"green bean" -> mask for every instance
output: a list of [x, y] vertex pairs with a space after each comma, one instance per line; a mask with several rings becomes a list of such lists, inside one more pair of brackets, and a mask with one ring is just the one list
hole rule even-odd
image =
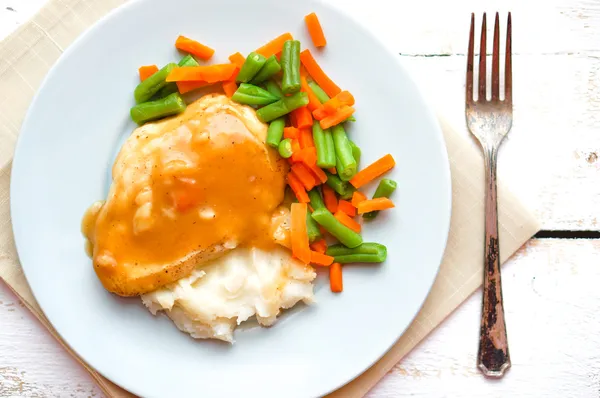
[[278, 84], [278, 83], [273, 80], [268, 80], [264, 85], [267, 91], [276, 96], [280, 99], [284, 96], [282, 91]]
[[351, 200], [356, 189], [354, 186], [349, 183], [345, 183], [347, 184], [346, 189], [344, 193], [340, 195], [340, 199], [347, 200]]
[[[383, 197], [389, 198], [397, 187], [397, 183], [393, 180], [384, 178], [380, 182], [373, 196], [373, 199]], [[364, 213], [363, 216], [364, 219], [370, 220], [375, 218], [380, 211], [371, 211], [373, 212]]]
[[264, 107], [258, 110], [256, 113], [259, 119], [264, 122], [267, 122], [285, 115], [296, 109], [307, 105], [309, 101], [306, 92], [299, 92], [288, 97], [284, 97], [280, 100]]
[[319, 227], [316, 221], [311, 217], [310, 212], [307, 211], [306, 216], [307, 229], [307, 233], [309, 238], [309, 242], [312, 243], [317, 240], [321, 238], [321, 235]]
[[240, 70], [240, 71], [236, 79], [237, 82], [241, 82], [246, 83], [250, 81], [260, 70], [266, 62], [266, 58], [262, 55], [254, 52], [251, 52], [246, 59]]
[[281, 66], [277, 60], [277, 58], [273, 55], [267, 59], [264, 65], [251, 81], [252, 84], [257, 84], [262, 83], [266, 81], [275, 75], [281, 70]]
[[196, 66], [200, 66], [196, 59], [192, 56], [193, 55], [188, 54], [179, 61], [178, 66], [181, 67]]
[[138, 104], [131, 108], [130, 113], [132, 120], [139, 125], [149, 121], [180, 113], [186, 109], [186, 105], [184, 101], [178, 93], [174, 93], [164, 98], [153, 101], [146, 102]]
[[281, 61], [283, 73], [281, 88], [284, 94], [292, 94], [300, 91], [301, 86], [300, 75], [300, 42], [296, 40], [288, 40], [283, 45], [281, 56]]
[[345, 181], [349, 180], [357, 173], [357, 163], [352, 154], [352, 148], [344, 128], [339, 124], [331, 128], [335, 149], [336, 157], [339, 161], [339, 165], [336, 166], [337, 172], [341, 179]]
[[320, 125], [319, 121], [314, 120], [312, 129], [313, 135], [313, 139], [317, 153], [317, 166], [324, 168], [328, 168], [335, 167], [336, 163], [335, 153], [335, 149], [331, 131], [329, 129], [323, 130]]
[[360, 162], [361, 155], [361, 151], [359, 147], [351, 140], [349, 140], [350, 145], [352, 149], [352, 153], [358, 168], [358, 166]]
[[347, 247], [353, 248], [359, 246], [362, 242], [362, 236], [345, 226], [340, 222], [325, 208], [313, 210], [312, 218]]
[[241, 83], [238, 88], [231, 98], [235, 101], [242, 104], [251, 105], [267, 105], [271, 103], [275, 102], [280, 99], [266, 90], [251, 84]]
[[293, 151], [292, 148], [292, 139], [288, 138], [281, 141], [278, 146], [278, 151], [281, 156], [286, 159], [292, 156]]
[[272, 147], [278, 148], [280, 142], [282, 138], [285, 125], [285, 117], [280, 117], [270, 122], [268, 129], [266, 143]]
[[[162, 98], [167, 96], [173, 93], [178, 92], [178, 88], [176, 82], [169, 82], [156, 94], [155, 99]], [[195, 66], [199, 66], [199, 64], [193, 56], [188, 54], [179, 61], [178, 66], [180, 67]]]
[[341, 196], [345, 195], [349, 187], [349, 183], [341, 180], [337, 174], [332, 174], [327, 171], [325, 171], [327, 178], [326, 184], [334, 190], [337, 194]]
[[134, 92], [134, 96], [136, 103], [140, 104], [149, 100], [160, 90], [167, 84], [166, 78], [169, 74], [173, 68], [177, 67], [177, 64], [173, 63], [170, 63], [149, 77], [145, 80], [139, 83]]
[[334, 262], [343, 263], [355, 263], [359, 262], [368, 263], [380, 263], [386, 260], [387, 254], [387, 249], [384, 245], [376, 243], [372, 243], [362, 243], [361, 245], [354, 248], [349, 248], [340, 244], [329, 246], [326, 252], [327, 255], [334, 257]]
[[310, 200], [310, 204], [314, 211], [315, 210], [325, 208], [325, 205], [322, 198], [318, 188], [313, 188], [312, 190], [308, 191], [308, 195]]
[[312, 81], [311, 81], [307, 83], [317, 98], [321, 103], [323, 103], [327, 102], [330, 98], [325, 92], [316, 82]]

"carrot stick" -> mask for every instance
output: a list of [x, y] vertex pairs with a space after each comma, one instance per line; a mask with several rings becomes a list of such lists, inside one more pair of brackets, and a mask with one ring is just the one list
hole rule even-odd
[[289, 40], [293, 40], [293, 36], [289, 33], [285, 33], [272, 40], [256, 50], [255, 52], [264, 56], [267, 58], [278, 53], [282, 51], [283, 46], [284, 42]]
[[145, 66], [141, 66], [138, 71], [139, 73], [140, 81], [144, 81], [145, 80], [159, 70], [157, 66], [155, 65], [149, 65]]
[[367, 200], [367, 196], [362, 193], [358, 191], [355, 191], [353, 194], [352, 198], [351, 203], [354, 207], [358, 207], [358, 204], [362, 202], [363, 201]]
[[357, 173], [351, 180], [350, 178], [350, 183], [357, 189], [377, 178], [393, 168], [395, 166], [395, 162], [391, 154], [387, 154], [381, 158]]
[[316, 178], [320, 183], [324, 183], [326, 182], [328, 177], [324, 171], [314, 163], [306, 166], [312, 171], [312, 172]]
[[332, 188], [331, 188], [327, 185], [323, 185], [322, 188], [323, 198], [326, 208], [332, 213], [336, 213], [338, 208], [338, 204], [336, 195]]
[[303, 128], [299, 130], [299, 140], [301, 148], [306, 148], [315, 147], [315, 146], [311, 129]]
[[314, 12], [305, 16], [305, 22], [313, 43], [317, 47], [324, 47], [327, 42], [317, 15]]
[[310, 247], [312, 250], [324, 254], [326, 251], [328, 246], [325, 239], [321, 239], [311, 244]]
[[295, 115], [296, 127], [301, 128], [311, 128], [313, 123], [313, 118], [311, 112], [306, 105], [297, 109], [291, 112]]
[[307, 165], [316, 164], [317, 156], [315, 147], [306, 147], [308, 148], [303, 148], [293, 153], [291, 158], [293, 162], [302, 162]]
[[344, 105], [337, 109], [336, 112], [320, 120], [320, 124], [322, 129], [326, 129], [341, 123], [350, 117], [354, 113], [355, 109], [349, 106]]
[[323, 107], [319, 107], [312, 112], [314, 119], [321, 121], [329, 115], [325, 110]]
[[335, 167], [333, 167], [326, 170], [328, 171], [328, 172], [335, 175], [337, 174], [337, 171]]
[[204, 87], [210, 85], [210, 84], [204, 81], [182, 81], [180, 82], [176, 82], [178, 89], [178, 91], [182, 94], [192, 91], [196, 89]]
[[[284, 130], [283, 137], [286, 138], [294, 139], [295, 138], [299, 138], [299, 130], [295, 127], [285, 127]], [[300, 143], [300, 145], [302, 149], [302, 145]]]
[[342, 267], [340, 263], [333, 263], [329, 268], [330, 288], [332, 292], [339, 293], [343, 291], [343, 286]]
[[215, 51], [211, 48], [196, 41], [188, 38], [184, 36], [179, 36], [176, 41], [175, 45], [177, 49], [187, 52], [200, 58], [204, 60], [209, 60], [213, 55]]
[[[301, 91], [307, 93], [309, 100], [309, 102], [307, 106], [310, 111], [313, 112], [313, 111], [321, 106], [321, 104], [318, 98], [314, 93], [308, 84], [306, 77], [306, 76], [301, 74]], [[305, 69], [301, 68], [301, 71]]]
[[291, 238], [292, 254], [301, 261], [306, 264], [310, 263], [311, 259], [311, 252], [309, 246], [309, 239], [307, 231], [306, 217], [307, 213], [307, 207], [306, 203], [293, 203], [291, 206]]
[[298, 127], [295, 113], [293, 112], [291, 112], [288, 114], [289, 116], [290, 125], [297, 128]]
[[305, 68], [308, 73], [323, 90], [331, 97], [336, 96], [341, 90], [325, 73], [318, 64], [312, 55], [310, 50], [306, 49], [300, 53], [300, 59]]
[[[342, 224], [355, 232], [360, 233], [361, 229], [361, 227], [359, 223], [358, 223], [353, 219], [345, 213], [339, 210], [333, 216]], [[338, 209], [339, 207], [339, 202], [338, 204]]]
[[241, 68], [245, 61], [245, 58], [241, 53], [237, 52], [228, 57], [229, 60], [239, 68], [241, 69]]
[[202, 66], [176, 67], [172, 69], [166, 79], [167, 82], [192, 81], [203, 81], [208, 83], [212, 83], [230, 80], [237, 67], [233, 64], [214, 64], [216, 65]]
[[310, 254], [310, 263], [312, 264], [324, 266], [328, 266], [332, 264], [334, 260], [334, 257], [321, 253], [317, 251], [311, 251]]
[[337, 109], [344, 105], [351, 106], [355, 105], [355, 101], [353, 95], [347, 91], [343, 91], [323, 104], [322, 103], [322, 107], [328, 115], [329, 114], [334, 113]]
[[[297, 154], [301, 151], [301, 148], [298, 139], [296, 138], [297, 139], [292, 139], [292, 152], [293, 154]], [[300, 155], [296, 155], [298, 156]]]
[[338, 211], [344, 212], [346, 214], [351, 217], [357, 216], [356, 215], [357, 209], [349, 202], [345, 200], [339, 200], [338, 205]]
[[316, 184], [315, 178], [307, 167], [303, 164], [298, 162], [292, 165], [291, 168], [292, 173], [296, 175], [296, 176], [300, 181], [303, 185], [306, 190], [308, 191], [314, 188]]
[[382, 197], [378, 198], [363, 201], [363, 202], [359, 203], [357, 210], [358, 210], [358, 214], [362, 214], [374, 211], [389, 209], [395, 207], [394, 203], [388, 198]]
[[288, 184], [294, 193], [296, 197], [300, 203], [308, 203], [310, 200], [308, 195], [303, 185], [295, 174], [291, 173], [287, 173], [287, 180]]
[[224, 91], [226, 95], [227, 95], [230, 99], [237, 89], [237, 85], [235, 81], [233, 80], [228, 80], [230, 81], [223, 82], [222, 85]]

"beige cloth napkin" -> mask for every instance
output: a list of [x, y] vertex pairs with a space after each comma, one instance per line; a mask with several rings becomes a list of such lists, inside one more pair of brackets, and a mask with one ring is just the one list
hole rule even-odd
[[[20, 126], [33, 95], [50, 67], [58, 58], [66, 47], [83, 31], [113, 8], [125, 2], [124, 0], [51, 0], [38, 14], [0, 44], [0, 167], [0, 218], [0, 276], [38, 319], [89, 372], [108, 397], [131, 397], [132, 395], [110, 382], [88, 366], [61, 340], [38, 306], [23, 275], [14, 246], [9, 209], [10, 162]], [[481, 285], [483, 250], [483, 215], [484, 179], [481, 153], [467, 138], [442, 121], [442, 126], [450, 159], [453, 191], [452, 221], [448, 243], [439, 274], [431, 291], [420, 312], [406, 332], [384, 357], [363, 374], [334, 393], [329, 397], [361, 397], [380, 380], [383, 376]], [[505, 261], [539, 229], [539, 223], [500, 182], [499, 187], [499, 213], [501, 248], [501, 259]]]

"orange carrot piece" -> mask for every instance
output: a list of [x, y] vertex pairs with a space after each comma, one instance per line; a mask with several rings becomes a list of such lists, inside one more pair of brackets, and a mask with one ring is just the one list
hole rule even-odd
[[301, 107], [291, 112], [295, 115], [296, 123], [296, 127], [301, 128], [311, 128], [313, 123], [313, 118], [310, 110], [306, 107]]
[[[341, 223], [347, 227], [355, 232], [360, 233], [361, 229], [361, 225], [345, 213], [339, 210], [333, 216]], [[339, 201], [338, 203], [338, 210], [339, 208]]]
[[299, 131], [299, 140], [301, 148], [306, 148], [315, 147], [315, 146], [311, 129], [305, 128], [301, 128]]
[[316, 14], [314, 12], [305, 16], [305, 22], [313, 43], [317, 47], [324, 47], [327, 43], [326, 39], [323, 32], [320, 22]]
[[186, 93], [194, 90], [200, 88], [210, 85], [210, 84], [204, 81], [179, 81], [181, 82], [176, 82], [178, 89], [181, 94], [185, 94]]
[[245, 61], [245, 58], [241, 53], [237, 52], [228, 57], [229, 60], [239, 68], [241, 68]]
[[155, 65], [149, 65], [145, 66], [141, 66], [138, 70], [140, 79], [140, 81], [143, 81], [155, 73], [159, 70], [157, 66]]
[[314, 119], [320, 121], [329, 116], [329, 115], [322, 106], [316, 109], [312, 112]]
[[329, 268], [330, 288], [332, 292], [339, 293], [343, 291], [343, 286], [342, 267], [340, 263], [333, 263]]
[[331, 188], [327, 185], [323, 185], [322, 188], [323, 197], [324, 203], [327, 209], [332, 213], [336, 213], [338, 209], [338, 202], [335, 193], [332, 188]]
[[384, 174], [395, 166], [395, 162], [391, 154], [387, 154], [381, 158], [357, 173], [349, 182], [357, 189], [361, 187]]
[[289, 33], [285, 33], [272, 40], [256, 50], [255, 52], [264, 56], [268, 58], [271, 56], [276, 54], [282, 51], [283, 45], [287, 40], [293, 40], [293, 36]]
[[179, 67], [174, 68], [169, 74], [166, 79], [167, 82], [192, 81], [204, 81], [208, 83], [212, 83], [231, 80], [232, 76], [237, 68], [235, 64], [213, 64], [215, 65], [201, 66]]
[[353, 194], [351, 202], [352, 205], [357, 208], [359, 203], [360, 203], [363, 201], [367, 200], [367, 196], [362, 193], [358, 191], [355, 191]]
[[289, 115], [289, 121], [291, 126], [296, 128], [298, 127], [296, 117], [294, 112], [291, 112], [287, 115]]
[[295, 154], [299, 153], [301, 150], [301, 148], [298, 139], [292, 139], [292, 153]]
[[230, 81], [223, 82], [222, 85], [224, 91], [226, 95], [227, 95], [230, 99], [237, 89], [238, 88], [236, 82], [233, 80], [228, 80]]
[[296, 175], [307, 191], [309, 191], [315, 187], [316, 183], [315, 179], [313, 175], [309, 169], [302, 163], [299, 162], [292, 165], [291, 168], [292, 173]]
[[291, 158], [293, 162], [302, 162], [307, 165], [316, 164], [317, 156], [315, 147], [306, 147], [308, 148], [303, 148], [293, 153]]
[[341, 123], [350, 117], [354, 113], [355, 109], [349, 106], [344, 105], [337, 109], [336, 112], [320, 120], [320, 125], [322, 129], [326, 129]]
[[[307, 108], [312, 112], [321, 106], [321, 103], [308, 84], [306, 77], [306, 75], [302, 75], [302, 72], [300, 77], [301, 83], [301, 91], [307, 93], [309, 101]], [[306, 70], [303, 68], [301, 68], [301, 71]]]
[[333, 167], [326, 170], [332, 174], [336, 175], [337, 173], [337, 171], [335, 167]]
[[327, 176], [325, 172], [319, 167], [317, 166], [315, 161], [315, 163], [308, 165], [307, 165], [313, 174], [320, 183], [325, 183], [327, 180]]
[[291, 173], [287, 173], [287, 180], [288, 184], [294, 193], [296, 197], [300, 203], [308, 203], [310, 200], [306, 191], [303, 185], [295, 174]]
[[325, 239], [321, 239], [311, 244], [310, 247], [312, 250], [321, 253], [325, 253], [328, 247], [328, 246]]
[[[299, 130], [295, 127], [285, 127], [284, 130], [283, 137], [292, 139], [299, 138]], [[302, 146], [300, 142], [300, 146], [302, 149]]]
[[350, 106], [354, 106], [355, 102], [353, 95], [347, 91], [342, 91], [336, 96], [332, 98], [323, 104], [322, 107], [327, 114], [333, 114], [339, 108], [345, 105]]
[[213, 55], [215, 51], [211, 48], [196, 41], [188, 38], [184, 36], [179, 36], [176, 41], [175, 45], [177, 49], [187, 52], [200, 58], [204, 60], [209, 60]]
[[311, 251], [310, 254], [310, 260], [311, 264], [313, 264], [323, 266], [328, 266], [332, 264], [334, 260], [334, 257], [321, 253], [317, 251]]
[[298, 259], [307, 265], [311, 260], [311, 252], [309, 246], [309, 239], [307, 231], [306, 219], [307, 213], [307, 207], [306, 203], [293, 203], [291, 206], [291, 238], [292, 254]]
[[395, 207], [394, 203], [388, 198], [381, 197], [373, 199], [366, 200], [360, 203], [357, 208], [358, 214], [362, 214], [367, 213], [372, 211], [376, 211], [389, 209]]
[[308, 49], [306, 49], [300, 53], [300, 59], [306, 70], [319, 86], [331, 97], [335, 97], [341, 90], [325, 73], [318, 64]]
[[345, 200], [339, 200], [338, 203], [338, 211], [342, 211], [343, 212], [349, 216], [352, 217], [356, 216], [357, 209], [349, 202]]

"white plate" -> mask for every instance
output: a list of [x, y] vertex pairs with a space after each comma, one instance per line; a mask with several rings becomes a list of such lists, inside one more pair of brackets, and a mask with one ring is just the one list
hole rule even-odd
[[[403, 333], [423, 303], [437, 273], [446, 242], [449, 225], [451, 201], [448, 160], [441, 131], [414, 84], [393, 53], [353, 18], [315, 1], [242, 0], [137, 0], [112, 12], [72, 44], [49, 73], [32, 104], [23, 125], [14, 160], [11, 191], [12, 218], [18, 252], [29, 283], [44, 312], [61, 336], [86, 362], [115, 383], [143, 397], [219, 396], [312, 397], [325, 394], [352, 380], [382, 356]], [[128, 117], [140, 64], [164, 64], [180, 58], [172, 43], [180, 33], [207, 43], [216, 49], [215, 62], [227, 62], [227, 56], [235, 51], [248, 52], [288, 30], [312, 50], [321, 65], [339, 85], [356, 95], [357, 121], [348, 132], [363, 150], [363, 166], [390, 152], [398, 163], [390, 176], [400, 184], [395, 196], [396, 209], [383, 213], [364, 230], [365, 241], [380, 241], [388, 246], [389, 256], [383, 265], [345, 267], [343, 294], [332, 294], [322, 280], [316, 288], [317, 305], [292, 311], [270, 329], [252, 328], [237, 332], [235, 346], [195, 340], [180, 332], [165, 316], [153, 317], [137, 299], [124, 299], [110, 294], [101, 287], [85, 251], [79, 223], [86, 208], [107, 193], [107, 172], [118, 142], [135, 127]], [[329, 40], [325, 51], [315, 51], [305, 30], [303, 16], [316, 10]]]

